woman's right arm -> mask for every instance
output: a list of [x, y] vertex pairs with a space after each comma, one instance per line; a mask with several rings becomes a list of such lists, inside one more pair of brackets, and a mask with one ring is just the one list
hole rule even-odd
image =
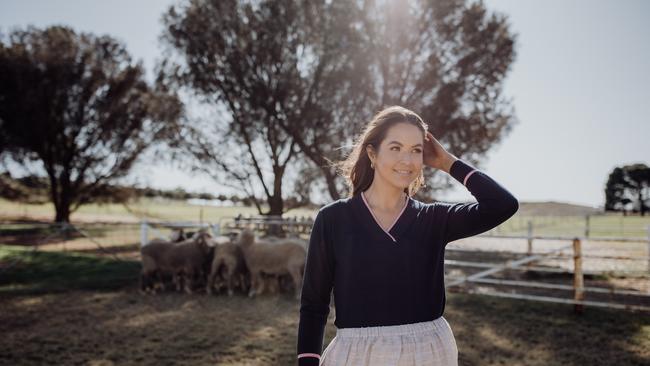
[[330, 310], [330, 296], [333, 285], [334, 259], [330, 244], [327, 239], [327, 229], [325, 224], [324, 213], [322, 209], [317, 213], [312, 229], [307, 254], [302, 287], [297, 349], [299, 366], [319, 365], [319, 361], [322, 349], [324, 332], [325, 327]]

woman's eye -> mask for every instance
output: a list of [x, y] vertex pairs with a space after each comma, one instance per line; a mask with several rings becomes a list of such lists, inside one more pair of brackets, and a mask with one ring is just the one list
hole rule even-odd
[[[391, 147], [391, 150], [396, 151], [400, 150], [399, 149], [400, 148], [398, 146], [395, 146]], [[413, 150], [417, 153], [421, 153], [423, 151], [420, 149], [415, 149]], [[399, 150], [393, 150], [393, 149], [397, 149]]]

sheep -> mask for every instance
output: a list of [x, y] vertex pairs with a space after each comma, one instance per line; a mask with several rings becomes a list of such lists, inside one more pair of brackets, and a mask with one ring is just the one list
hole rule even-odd
[[[171, 269], [163, 270], [160, 268], [156, 268], [156, 270], [150, 273], [147, 273], [141, 276], [141, 290], [146, 291], [152, 290], [155, 293], [156, 288], [166, 289], [166, 283], [171, 281], [179, 292], [181, 289], [181, 277], [182, 273], [176, 273]], [[173, 244], [183, 242], [188, 239], [182, 228], [173, 229], [168, 240], [157, 238], [150, 241], [147, 245], [155, 244], [154, 247], [149, 247], [148, 249], [149, 253], [162, 253], [164, 245], [160, 245], [160, 243]], [[144, 261], [149, 260], [150, 262], [152, 255], [148, 257], [142, 256]], [[149, 263], [147, 267], [155, 268], [155, 264]]]
[[[266, 289], [270, 287], [270, 293], [285, 291], [289, 291], [293, 285], [293, 277], [288, 273], [280, 275], [263, 273], [263, 283]], [[256, 239], [256, 243], [265, 243], [274, 244], [290, 242], [298, 244], [302, 246], [306, 252], [307, 250], [308, 242], [295, 235], [288, 235], [285, 237], [280, 237], [271, 235]]]
[[161, 240], [154, 240], [141, 248], [142, 264], [143, 266], [141, 274], [141, 289], [145, 290], [150, 285], [152, 277], [159, 276], [165, 272], [170, 272], [177, 280], [177, 290], [180, 290], [182, 286], [180, 279], [185, 278], [185, 291], [192, 294], [192, 288], [197, 278], [201, 278], [204, 274], [211, 261], [210, 253], [214, 250], [209, 243], [211, 236], [206, 232], [201, 232], [194, 237], [177, 243], [173, 243]]
[[180, 242], [187, 239], [188, 238], [183, 229], [179, 228], [180, 229], [175, 229], [171, 231], [170, 237], [170, 241], [173, 242]]
[[182, 259], [177, 262], [180, 264], [182, 278], [185, 280], [185, 288], [186, 292], [191, 293], [195, 285], [204, 286], [206, 277], [210, 270], [212, 259], [215, 253], [215, 247], [212, 241], [212, 237], [206, 230], [200, 230], [194, 234], [192, 238], [176, 244], [175, 250]]
[[[170, 268], [164, 268], [157, 265], [162, 255], [175, 242], [162, 238], [154, 238], [140, 248], [142, 267], [140, 279], [142, 291], [151, 291], [155, 294], [157, 290], [167, 290], [167, 283], [171, 282], [174, 286], [179, 282], [177, 274]], [[173, 239], [173, 235], [170, 237]]]
[[141, 253], [142, 269], [140, 279], [141, 287], [141, 291], [146, 292], [150, 291], [155, 293], [157, 289], [165, 289], [165, 282], [169, 281], [170, 278], [175, 285], [178, 281], [176, 273], [168, 268], [162, 268], [156, 264], [164, 252], [168, 250], [173, 243], [162, 239], [157, 238], [150, 241], [139, 249]]
[[253, 232], [249, 229], [244, 229], [240, 234], [237, 244], [241, 245], [245, 261], [250, 273], [251, 279], [251, 287], [248, 296], [252, 297], [261, 292], [263, 286], [262, 275], [269, 275], [280, 276], [288, 273], [291, 277], [294, 285], [296, 298], [299, 299], [302, 282], [303, 272], [306, 259], [306, 250], [296, 239], [287, 239], [280, 241], [265, 241], [261, 240], [256, 242]]
[[268, 236], [257, 239], [258, 242], [279, 243], [288, 242], [294, 242], [300, 245], [307, 251], [308, 241], [297, 236], [288, 236], [284, 238], [283, 238], [276, 236]]
[[229, 242], [218, 245], [213, 258], [210, 272], [207, 283], [206, 292], [210, 295], [215, 285], [215, 279], [219, 276], [219, 288], [223, 280], [226, 283], [228, 296], [233, 296], [235, 283], [244, 291], [248, 290], [248, 282], [249, 275], [243, 255], [242, 248], [234, 243]]

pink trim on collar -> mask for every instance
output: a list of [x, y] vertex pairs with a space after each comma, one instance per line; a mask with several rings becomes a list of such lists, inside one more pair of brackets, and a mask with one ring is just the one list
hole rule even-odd
[[466, 186], [468, 178], [474, 173], [478, 171], [475, 169], [473, 170], [465, 176], [463, 183], [463, 185], [465, 185]]
[[300, 354], [296, 357], [300, 358], [305, 357], [314, 357], [319, 359], [320, 360], [321, 355], [314, 353], [302, 353], [304, 354]]
[[395, 242], [397, 241], [389, 232], [398, 220], [402, 215], [408, 205], [408, 195], [407, 197], [404, 205], [402, 209], [398, 215], [396, 217], [393, 222], [389, 227], [387, 231], [382, 227], [374, 213], [370, 207], [367, 201], [363, 192], [362, 190], [361, 195], [364, 203], [370, 212], [373, 218], [379, 227]]

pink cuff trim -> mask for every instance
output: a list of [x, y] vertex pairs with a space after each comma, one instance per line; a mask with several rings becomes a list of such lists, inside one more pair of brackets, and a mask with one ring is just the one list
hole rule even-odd
[[464, 179], [463, 183], [466, 187], [467, 183], [468, 178], [474, 173], [478, 171], [475, 169], [473, 170], [469, 173], [468, 173]]
[[320, 360], [321, 355], [314, 353], [302, 353], [304, 354], [300, 354], [296, 357], [300, 358], [305, 357], [314, 357], [319, 359]]

